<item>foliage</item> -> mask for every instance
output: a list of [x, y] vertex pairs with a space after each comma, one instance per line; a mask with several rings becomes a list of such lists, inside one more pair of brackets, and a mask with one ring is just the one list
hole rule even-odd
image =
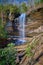
[[37, 4], [37, 5], [41, 3], [43, 3], [43, 0], [36, 0], [38, 1], [35, 0], [35, 4]]
[[7, 36], [8, 38], [7, 33], [4, 28], [0, 26], [0, 38], [7, 38]]
[[7, 38], [8, 36], [7, 37], [7, 32], [5, 30], [4, 26], [2, 25], [2, 21], [0, 17], [0, 38]]
[[[4, 30], [3, 22], [2, 19], [3, 19], [2, 16], [0, 17], [0, 24], [2, 24], [0, 25], [0, 33], [2, 32], [5, 32], [5, 30]], [[6, 6], [0, 5], [0, 10], [2, 14], [3, 15], [3, 13], [7, 14], [6, 10], [7, 10], [7, 7]], [[1, 35], [1, 34], [0, 34]]]
[[36, 2], [36, 0], [35, 1], [35, 5], [37, 5], [41, 2], [38, 0]]
[[26, 3], [22, 3], [22, 5], [20, 7], [22, 13], [26, 12], [28, 9]]
[[41, 3], [43, 3], [43, 0], [40, 0]]
[[32, 46], [31, 45], [28, 45], [27, 49], [26, 47], [26, 55], [30, 57], [33, 56], [32, 50]]
[[16, 57], [16, 49], [14, 48], [14, 44], [12, 42], [11, 44], [7, 44], [9, 45], [5, 48], [4, 49], [0, 49], [0, 65], [16, 65], [16, 61], [15, 63]]
[[14, 17], [15, 17], [19, 15], [20, 14], [20, 10], [18, 6], [10, 4], [6, 5], [2, 5], [4, 6], [0, 5], [0, 8], [1, 6], [0, 10], [3, 15], [3, 12], [5, 16], [8, 17], [10, 16], [7, 16], [11, 13], [12, 15], [12, 12]]
[[2, 11], [3, 7], [4, 6], [0, 4], [0, 13]]
[[18, 6], [14, 5], [9, 5], [10, 12], [13, 13], [11, 12], [15, 13], [19, 12], [19, 10]]
[[[26, 55], [30, 57], [33, 57], [36, 50], [37, 49], [35, 49], [39, 42], [39, 38], [35, 38], [37, 39], [33, 39], [32, 43], [30, 43], [26, 49]], [[33, 49], [34, 51], [35, 52], [32, 51]]]

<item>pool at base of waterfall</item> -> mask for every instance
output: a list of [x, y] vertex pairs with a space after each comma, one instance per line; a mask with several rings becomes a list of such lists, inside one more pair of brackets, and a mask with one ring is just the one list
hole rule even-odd
[[14, 43], [12, 44], [19, 46], [17, 45], [21, 45], [26, 43], [26, 38], [22, 39], [21, 37], [21, 40], [19, 36], [9, 36], [9, 40], [8, 38], [9, 42], [10, 43]]
[[10, 41], [16, 45], [21, 45], [26, 43], [26, 40], [22, 40], [17, 39]]

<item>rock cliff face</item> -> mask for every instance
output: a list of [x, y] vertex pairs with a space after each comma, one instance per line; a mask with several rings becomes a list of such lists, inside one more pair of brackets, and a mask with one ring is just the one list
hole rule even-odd
[[28, 17], [28, 19], [26, 29], [26, 34], [27, 36], [31, 36], [39, 34], [43, 32], [43, 8], [39, 8], [41, 9], [37, 9], [36, 11], [32, 11]]
[[[28, 44], [32, 44], [34, 42], [34, 43], [37, 42], [34, 49], [32, 49], [32, 52], [34, 52], [35, 51], [35, 53], [33, 57], [33, 60], [31, 61], [31, 63], [29, 63], [30, 62], [31, 57], [28, 57], [25, 55], [26, 53], [24, 53], [23, 57], [22, 57], [22, 59], [20, 60], [19, 65], [43, 65], [43, 14], [42, 14], [43, 13], [43, 8], [40, 8], [36, 10], [31, 12], [31, 13], [29, 14], [28, 18], [27, 18], [26, 25], [25, 25], [25, 32], [27, 37], [26, 38], [29, 40], [29, 37], [31, 39], [30, 42], [28, 42], [28, 44], [26, 45], [27, 46]], [[23, 52], [25, 52], [26, 49], [26, 47], [25, 48], [23, 48], [23, 46], [19, 46], [19, 49], [18, 50], [21, 52], [21, 55], [23, 54]], [[23, 49], [25, 49], [23, 50]], [[22, 52], [22, 51], [24, 51]], [[32, 39], [31, 38], [32, 38]], [[25, 45], [24, 45], [25, 46]], [[19, 54], [20, 54], [20, 53]]]

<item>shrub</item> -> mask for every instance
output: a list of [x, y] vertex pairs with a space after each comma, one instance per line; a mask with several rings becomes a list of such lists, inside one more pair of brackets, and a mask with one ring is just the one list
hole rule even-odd
[[14, 44], [10, 43], [12, 44], [8, 44], [8, 46], [6, 48], [2, 49], [0, 49], [0, 65], [16, 65], [16, 61], [15, 63], [16, 57], [16, 49], [14, 48]]

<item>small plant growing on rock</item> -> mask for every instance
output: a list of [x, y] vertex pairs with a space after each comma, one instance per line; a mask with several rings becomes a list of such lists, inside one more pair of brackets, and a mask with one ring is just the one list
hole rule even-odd
[[29, 61], [30, 65], [35, 65], [33, 64], [37, 61], [34, 59], [35, 52], [37, 51], [40, 40], [40, 37], [36, 37], [36, 39], [35, 37], [31, 43], [30, 43], [26, 49], [26, 56], [27, 56], [31, 59]]

